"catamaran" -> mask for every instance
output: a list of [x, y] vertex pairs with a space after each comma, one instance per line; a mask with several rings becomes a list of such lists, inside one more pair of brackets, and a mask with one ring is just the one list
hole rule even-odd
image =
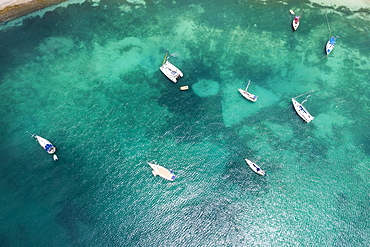
[[32, 134], [28, 132], [32, 137], [36, 138], [36, 139], [42, 148], [49, 154], [53, 154], [53, 157], [54, 161], [58, 160], [58, 158], [56, 154], [55, 155], [56, 149], [56, 148], [51, 142], [44, 138], [34, 134]]
[[250, 93], [247, 91], [250, 84], [250, 81], [249, 81], [247, 86], [245, 90], [241, 89], [238, 89], [239, 93], [240, 92], [243, 97], [250, 101], [255, 102], [257, 101], [258, 96], [255, 95]]
[[169, 170], [159, 165], [155, 162], [147, 162], [151, 167], [153, 170], [152, 169], [152, 174], [155, 176], [159, 175], [161, 177], [170, 181], [172, 181], [176, 179], [176, 177], [172, 170]]
[[295, 110], [300, 117], [306, 122], [308, 123], [314, 119], [314, 117], [307, 111], [305, 107], [303, 107], [303, 103], [305, 103], [310, 95], [307, 96], [305, 100], [301, 103], [300, 103], [297, 101], [295, 99], [309, 93], [313, 92], [313, 90], [310, 91], [300, 95], [293, 98], [292, 97], [292, 102]]
[[260, 167], [250, 160], [246, 159], [245, 160], [246, 162], [253, 171], [258, 174], [262, 176], [265, 176], [266, 175], [265, 171], [260, 168]]
[[326, 54], [328, 55], [334, 48], [337, 38], [341, 37], [339, 36], [341, 32], [335, 37], [333, 36], [327, 41], [326, 46]]
[[173, 82], [176, 83], [178, 78], [183, 77], [183, 73], [176, 67], [168, 61], [168, 51], [165, 56], [161, 67], [160, 68], [160, 69], [164, 75]]

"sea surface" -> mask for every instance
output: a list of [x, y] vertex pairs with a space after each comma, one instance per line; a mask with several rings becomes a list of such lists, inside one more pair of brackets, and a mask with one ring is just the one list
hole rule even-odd
[[[206, 0], [146, 0], [102, 0], [70, 4], [38, 16], [25, 18], [16, 25], [3, 22], [0, 37], [0, 246], [283, 246], [370, 246], [370, 58], [370, 22], [368, 9], [352, 11], [344, 7], [328, 7], [306, 1]], [[315, 119], [307, 124], [293, 110], [291, 98], [312, 90], [304, 105]], [[169, 60], [185, 74], [175, 85], [158, 70], [168, 49]], [[172, 182], [153, 176], [147, 161], [154, 161], [174, 171], [178, 178]], [[26, 131], [46, 138], [57, 147], [58, 162], [53, 160]], [[256, 103], [249, 102], [240, 95], [237, 89], [243, 88], [250, 79], [249, 91], [259, 96]], [[245, 157], [255, 162], [269, 175], [263, 177], [256, 174], [244, 162]], [[325, 56], [324, 47], [329, 38], [340, 34], [332, 54]], [[289, 8], [302, 16], [300, 27], [294, 33], [291, 24], [294, 16], [290, 14]], [[185, 85], [191, 87], [187, 92], [178, 89]], [[298, 98], [301, 103], [309, 94]]]

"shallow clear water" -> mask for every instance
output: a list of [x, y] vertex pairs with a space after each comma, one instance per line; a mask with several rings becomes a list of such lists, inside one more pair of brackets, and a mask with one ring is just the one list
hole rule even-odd
[[[303, 1], [291, 3], [260, 1], [166, 1], [131, 2], [119, 1], [73, 4], [24, 21], [22, 25], [3, 29], [0, 35], [1, 164], [0, 169], [0, 246], [368, 246], [370, 242], [369, 218], [370, 146], [368, 127], [370, 118], [369, 82], [370, 72], [369, 20], [346, 10], [336, 11]], [[167, 49], [176, 55], [169, 60], [184, 72], [184, 76], [175, 85], [158, 70]], [[291, 105], [291, 98], [311, 90], [316, 90], [304, 105], [316, 119], [307, 124], [298, 117]], [[178, 179], [171, 183], [153, 175], [146, 161], [154, 160], [178, 174]], [[59, 159], [56, 163], [25, 131], [45, 137], [57, 146]], [[325, 12], [334, 36], [343, 31], [332, 53], [325, 58], [324, 47], [330, 37]], [[259, 96], [255, 104], [246, 100], [236, 91], [251, 79], [249, 91]], [[268, 177], [261, 177], [253, 173], [243, 161], [248, 157], [266, 170]], [[299, 29], [292, 32], [290, 10], [304, 11]], [[181, 92], [178, 87], [189, 84], [190, 90]]]

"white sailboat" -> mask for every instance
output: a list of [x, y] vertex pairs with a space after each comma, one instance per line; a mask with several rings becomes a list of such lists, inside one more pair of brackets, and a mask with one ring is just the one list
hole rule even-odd
[[36, 139], [40, 145], [48, 154], [52, 154], [53, 156], [54, 161], [58, 160], [58, 158], [56, 154], [55, 155], [56, 149], [56, 148], [51, 142], [44, 138], [34, 134], [32, 134], [28, 132], [32, 137], [36, 138]]
[[310, 95], [307, 96], [305, 100], [301, 103], [300, 103], [297, 101], [295, 99], [309, 93], [313, 92], [315, 90], [311, 90], [311, 91], [305, 93], [293, 98], [292, 99], [293, 106], [298, 115], [306, 122], [308, 123], [314, 119], [314, 117], [309, 113], [305, 107], [303, 107], [303, 103], [305, 103]]
[[238, 90], [244, 98], [245, 98], [250, 101], [255, 102], [257, 101], [258, 96], [255, 95], [250, 93], [247, 91], [250, 84], [250, 81], [249, 81], [245, 90], [241, 89], [238, 89]]
[[172, 170], [169, 170], [161, 166], [154, 162], [147, 162], [151, 167], [153, 170], [152, 169], [152, 174], [155, 176], [159, 175], [161, 177], [167, 180], [172, 181], [176, 179], [176, 177]]
[[339, 38], [341, 33], [341, 31], [336, 37], [332, 36], [327, 42], [325, 48], [326, 53], [327, 55], [333, 51], [331, 50], [333, 50], [336, 43], [337, 38]]
[[258, 174], [262, 176], [265, 176], [266, 175], [265, 171], [260, 168], [260, 167], [250, 160], [246, 159], [245, 160], [246, 162], [253, 171]]

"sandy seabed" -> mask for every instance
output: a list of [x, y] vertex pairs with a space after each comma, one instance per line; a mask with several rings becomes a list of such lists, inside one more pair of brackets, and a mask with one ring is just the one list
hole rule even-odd
[[358, 10], [362, 8], [370, 8], [370, 0], [351, 0], [353, 1], [345, 0], [311, 0], [311, 2], [320, 4], [326, 6], [331, 6], [335, 7], [344, 6], [348, 8], [353, 11], [354, 11]]

